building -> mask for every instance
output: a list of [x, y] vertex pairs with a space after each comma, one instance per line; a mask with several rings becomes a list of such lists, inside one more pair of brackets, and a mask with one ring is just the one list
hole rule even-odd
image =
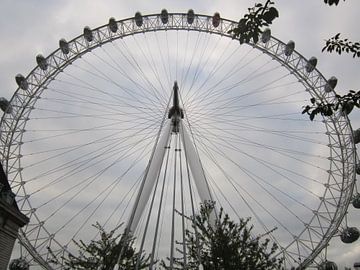
[[1, 163], [0, 164], [0, 269], [6, 269], [9, 262], [14, 245], [18, 234], [18, 230], [29, 222], [28, 218], [20, 212], [15, 199], [15, 195], [12, 191]]

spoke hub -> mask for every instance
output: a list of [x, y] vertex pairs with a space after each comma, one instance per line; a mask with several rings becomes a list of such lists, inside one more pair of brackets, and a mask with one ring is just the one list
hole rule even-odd
[[180, 106], [179, 101], [179, 90], [178, 86], [177, 81], [174, 82], [173, 91], [173, 105], [170, 109], [168, 113], [168, 119], [171, 119], [173, 128], [172, 130], [174, 133], [178, 133], [179, 131], [179, 126], [180, 120], [184, 118], [184, 115], [183, 110]]

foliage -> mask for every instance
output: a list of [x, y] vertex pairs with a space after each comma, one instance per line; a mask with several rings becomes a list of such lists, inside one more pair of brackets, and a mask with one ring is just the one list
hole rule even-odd
[[339, 33], [326, 41], [326, 45], [323, 47], [322, 52], [326, 51], [330, 53], [334, 51], [341, 55], [342, 52], [351, 53], [352, 53], [354, 58], [356, 57], [360, 57], [360, 43], [358, 42], [352, 42], [347, 39], [340, 39], [340, 33]]
[[17, 258], [19, 259], [15, 259], [10, 262], [9, 266], [9, 270], [29, 270], [29, 264], [26, 260], [22, 258]]
[[244, 16], [239, 22], [237, 27], [229, 31], [228, 33], [232, 33], [234, 38], [238, 38], [241, 44], [245, 42], [248, 43], [252, 39], [254, 43], [257, 43], [259, 39], [259, 34], [263, 31], [260, 29], [264, 26], [268, 26], [272, 23], [275, 18], [279, 16], [278, 10], [273, 6], [274, 2], [267, 0], [265, 4], [260, 3], [256, 3], [254, 7], [248, 9], [249, 13], [244, 15]]
[[330, 5], [330, 6], [334, 4], [337, 5], [338, 5], [339, 1], [340, 0], [324, 0], [324, 3]]
[[[267, 0], [264, 4], [260, 3], [256, 3], [254, 7], [248, 9], [249, 13], [244, 15], [244, 16], [239, 22], [238, 26], [227, 33], [233, 33], [233, 38], [239, 38], [240, 43], [248, 42], [252, 39], [254, 43], [257, 43], [259, 39], [259, 34], [263, 31], [260, 29], [264, 26], [268, 26], [279, 16], [279, 12], [274, 6], [274, 2]], [[312, 121], [318, 113], [324, 116], [330, 116], [340, 108], [344, 113], [349, 114], [355, 106], [359, 108], [359, 93], [351, 90], [349, 93], [343, 96], [337, 95], [337, 100], [333, 103], [326, 103], [311, 98], [311, 105], [304, 106], [303, 114], [307, 113]], [[325, 45], [322, 50], [322, 52], [326, 51], [330, 53], [335, 52], [339, 54], [343, 52], [348, 53], [352, 53], [353, 57], [360, 57], [360, 42], [353, 42], [346, 39], [340, 39], [340, 33], [327, 40]], [[340, 0], [324, 0], [324, 3], [330, 6], [334, 4], [337, 6]]]
[[138, 252], [133, 248], [134, 238], [121, 234], [115, 235], [116, 230], [121, 226], [116, 228], [108, 233], [104, 229], [99, 223], [95, 223], [94, 227], [99, 230], [100, 238], [99, 240], [92, 240], [88, 245], [81, 240], [78, 242], [73, 240], [77, 247], [79, 248], [78, 255], [74, 255], [70, 253], [66, 256], [64, 256], [59, 259], [53, 254], [53, 263], [58, 264], [63, 263], [66, 270], [85, 270], [113, 269], [121, 252], [122, 255], [120, 260], [119, 269], [135, 269], [136, 264], [138, 259], [140, 259], [140, 264], [139, 269], [143, 269], [148, 267], [149, 256], [147, 256]]
[[307, 113], [312, 122], [317, 114], [321, 114], [323, 116], [330, 116], [334, 114], [334, 112], [340, 109], [342, 113], [348, 115], [352, 111], [354, 107], [360, 108], [360, 91], [356, 92], [351, 89], [348, 94], [342, 96], [340, 95], [336, 95], [336, 100], [332, 103], [325, 103], [323, 100], [319, 101], [314, 98], [310, 99], [312, 105], [308, 105], [304, 107], [303, 114]]
[[[216, 270], [220, 269], [235, 270], [241, 269], [243, 270], [262, 269], [266, 270], [275, 269], [281, 269], [283, 260], [272, 257], [277, 251], [279, 247], [274, 243], [269, 249], [270, 240], [266, 239], [262, 242], [260, 241], [263, 236], [253, 237], [251, 232], [254, 227], [248, 225], [250, 219], [240, 219], [239, 223], [230, 220], [229, 216], [221, 208], [218, 214], [216, 221], [213, 221], [215, 208], [215, 202], [205, 202], [200, 209], [200, 213], [191, 218], [193, 231], [187, 230], [185, 243], [187, 248], [187, 269], [199, 269], [200, 264], [206, 270]], [[181, 258], [176, 258], [174, 262], [176, 266], [174, 269], [184, 269], [184, 264]], [[171, 268], [162, 262], [163, 266], [167, 269]]]
[[[336, 35], [327, 40], [325, 45], [322, 50], [323, 53], [325, 50], [330, 53], [335, 52], [339, 54], [339, 56], [342, 52], [351, 53], [352, 53], [353, 57], [360, 57], [360, 42], [354, 42], [350, 41], [346, 38], [347, 39], [340, 39], [340, 33], [337, 33]], [[335, 4], [336, 6], [339, 4], [339, 0], [324, 0], [325, 4], [331, 5]]]

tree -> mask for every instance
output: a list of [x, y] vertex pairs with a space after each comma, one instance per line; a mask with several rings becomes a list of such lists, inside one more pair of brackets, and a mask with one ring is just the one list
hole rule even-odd
[[[257, 43], [259, 39], [259, 34], [262, 33], [262, 27], [266, 26], [270, 26], [275, 19], [280, 16], [278, 10], [274, 6], [275, 2], [268, 0], [264, 4], [260, 3], [256, 3], [253, 8], [248, 8], [248, 13], [243, 16], [239, 21], [238, 27], [235, 28], [229, 31], [229, 33], [233, 33], [234, 38], [238, 38], [241, 44], [245, 42], [248, 43], [252, 39], [254, 43]], [[354, 57], [360, 57], [360, 42], [353, 42], [346, 39], [340, 39], [340, 33], [337, 33], [336, 35], [327, 40], [325, 45], [322, 50], [322, 52], [326, 51], [331, 53], [332, 52], [337, 52], [339, 55], [343, 52], [352, 53]], [[339, 0], [324, 0], [324, 3], [332, 6], [334, 3], [337, 7]]]
[[[341, 112], [347, 115], [353, 110], [354, 106], [360, 109], [360, 91], [351, 90], [346, 94], [341, 96], [341, 95], [336, 94], [336, 100], [332, 103], [325, 103], [320, 100], [311, 99], [311, 105], [306, 105], [302, 113], [307, 113], [312, 121], [317, 114], [325, 116], [331, 116], [336, 111], [341, 110]], [[352, 53], [353, 57], [360, 57], [360, 42], [353, 42], [346, 39], [340, 39], [340, 33], [338, 33], [331, 38], [327, 40], [325, 45], [322, 49], [322, 52], [326, 51], [330, 53], [335, 52], [341, 55], [342, 52], [348, 53]], [[339, 4], [339, 0], [324, 0], [325, 4], [331, 5], [335, 4], [336, 6]]]
[[274, 2], [267, 0], [264, 4], [260, 3], [256, 3], [253, 8], [248, 8], [249, 13], [244, 15], [244, 16], [239, 22], [238, 27], [233, 29], [228, 32], [229, 34], [233, 34], [234, 38], [239, 38], [240, 44], [244, 43], [248, 43], [252, 39], [254, 43], [257, 43], [259, 39], [259, 34], [262, 33], [262, 27], [272, 25], [273, 20], [279, 16], [278, 10], [273, 6]]
[[[360, 57], [360, 43], [358, 42], [352, 42], [347, 39], [340, 39], [340, 33], [337, 33], [336, 35], [326, 41], [326, 45], [323, 47], [322, 52], [326, 51], [330, 53], [334, 51], [340, 54], [343, 52], [349, 53], [353, 53], [353, 57]], [[331, 6], [334, 4], [337, 6], [339, 4], [339, 0], [324, 0], [325, 4], [329, 4], [327, 5]]]
[[[206, 270], [218, 270], [222, 269], [231, 270], [243, 270], [262, 269], [266, 270], [275, 269], [281, 269], [283, 264], [283, 258], [273, 258], [278, 249], [277, 243], [273, 243], [269, 249], [270, 239], [261, 240], [262, 236], [255, 237], [251, 234], [253, 227], [248, 225], [250, 219], [240, 219], [238, 223], [232, 221], [228, 215], [224, 213], [222, 207], [217, 216], [216, 221], [213, 221], [213, 213], [215, 206], [215, 202], [206, 202], [200, 206], [200, 212], [193, 217], [189, 218], [192, 222], [192, 231], [187, 230], [185, 242], [187, 249], [187, 265], [186, 269], [199, 269], [200, 264]], [[174, 263], [177, 266], [173, 269], [184, 269], [184, 264], [182, 258], [176, 258]], [[167, 269], [171, 268], [163, 262], [161, 264]]]
[[326, 41], [326, 43], [322, 50], [323, 53], [326, 49], [326, 51], [331, 53], [333, 52], [337, 52], [340, 56], [342, 52], [351, 53], [352, 53], [354, 58], [356, 57], [360, 57], [360, 42], [354, 42], [350, 41], [347, 39], [340, 39], [340, 33], [337, 33], [336, 35]]
[[140, 259], [140, 264], [139, 269], [143, 269], [148, 267], [149, 256], [147, 256], [138, 252], [133, 248], [134, 238], [121, 234], [115, 235], [115, 233], [120, 226], [116, 228], [108, 233], [104, 229], [99, 223], [95, 223], [94, 227], [99, 230], [100, 238], [99, 240], [92, 240], [88, 245], [81, 240], [78, 242], [74, 240], [75, 245], [79, 248], [78, 255], [74, 255], [70, 253], [66, 256], [64, 256], [59, 259], [50, 251], [53, 256], [52, 262], [56, 264], [64, 263], [64, 269], [71, 270], [112, 270], [116, 264], [119, 256], [121, 254], [119, 265], [119, 269], [128, 270], [136, 269], [135, 268], [138, 259]]
[[[228, 32], [232, 33], [234, 38], [239, 38], [240, 43], [247, 43], [251, 41], [257, 43], [259, 39], [259, 35], [263, 32], [262, 28], [265, 26], [269, 26], [279, 15], [278, 10], [274, 7], [275, 3], [270, 0], [266, 0], [265, 4], [257, 3], [252, 8], [248, 8], [248, 12], [239, 22], [238, 26]], [[336, 95], [336, 100], [332, 103], [325, 103], [321, 100], [310, 99], [311, 105], [304, 106], [303, 114], [307, 113], [311, 121], [312, 121], [318, 113], [324, 116], [331, 116], [336, 111], [340, 109], [345, 113], [349, 114], [355, 106], [360, 108], [360, 91], [350, 90], [346, 95]], [[322, 49], [322, 52], [326, 51], [331, 53], [336, 51], [339, 55], [343, 52], [348, 53], [352, 53], [354, 57], [360, 57], [360, 42], [353, 42], [346, 39], [340, 39], [340, 33], [327, 40], [325, 45]], [[339, 4], [339, 0], [324, 0], [324, 3], [330, 6]]]
[[337, 5], [338, 5], [339, 1], [340, 0], [324, 0], [324, 3], [330, 5], [330, 6], [334, 4]]
[[10, 262], [9, 266], [9, 270], [29, 270], [29, 264], [26, 260], [22, 258], [17, 258], [19, 259], [15, 259]]
[[342, 113], [347, 115], [350, 114], [354, 107], [360, 108], [360, 91], [357, 92], [351, 89], [347, 94], [343, 95], [343, 96], [336, 94], [336, 100], [332, 103], [326, 103], [322, 100], [318, 100], [314, 98], [311, 98], [310, 101], [312, 105], [306, 105], [302, 113], [303, 114], [307, 113], [311, 121], [314, 119], [317, 114], [321, 114], [323, 116], [329, 116], [333, 115], [335, 111], [341, 110]]

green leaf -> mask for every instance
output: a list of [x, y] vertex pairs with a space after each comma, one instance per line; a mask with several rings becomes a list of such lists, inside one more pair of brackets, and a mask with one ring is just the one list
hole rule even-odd
[[245, 19], [241, 19], [238, 24], [238, 29], [240, 33], [242, 33], [246, 31], [247, 29], [247, 23], [246, 25], [247, 20]]
[[241, 35], [239, 39], [240, 44], [243, 44], [245, 41], [244, 35]]
[[272, 7], [270, 7], [268, 11], [267, 11], [263, 14], [262, 19], [266, 21], [267, 23], [271, 24], [273, 20], [277, 17], [279, 17], [279, 14], [276, 8]]
[[311, 121], [313, 121], [315, 116], [315, 112], [313, 111], [311, 112], [309, 117]]
[[308, 113], [309, 109], [310, 111], [310, 106], [307, 105], [302, 112], [302, 114]]
[[256, 32], [252, 35], [253, 41], [255, 44], [258, 42], [259, 38], [259, 36], [257, 32]]

